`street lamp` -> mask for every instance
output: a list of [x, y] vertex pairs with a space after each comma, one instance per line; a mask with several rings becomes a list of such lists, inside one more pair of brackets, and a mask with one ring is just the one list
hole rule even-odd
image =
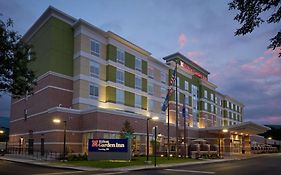
[[4, 131], [2, 130], [0, 130], [0, 134], [4, 134]]
[[149, 120], [152, 120], [150, 119], [154, 120], [158, 120], [160, 118], [157, 116], [153, 116], [155, 117], [149, 118], [146, 119], [147, 123], [146, 122], [147, 128], [147, 142], [146, 147], [147, 151], [146, 156], [146, 161], [148, 164], [149, 158]]
[[[63, 157], [65, 161], [66, 157], [66, 121], [62, 121], [64, 122], [64, 139], [63, 143], [64, 141], [63, 146]], [[61, 122], [61, 120], [59, 119], [53, 119], [53, 123], [58, 124], [62, 123]]]

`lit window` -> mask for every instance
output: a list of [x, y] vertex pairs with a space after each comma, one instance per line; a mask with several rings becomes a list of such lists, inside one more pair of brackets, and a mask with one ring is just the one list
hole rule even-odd
[[216, 96], [215, 98], [215, 104], [219, 103], [218, 102], [218, 98]]
[[141, 108], [141, 96], [136, 94], [135, 95], [135, 107]]
[[180, 83], [180, 77], [177, 77], [177, 87], [179, 87]]
[[204, 110], [207, 110], [208, 105], [206, 104], [208, 103], [204, 102]]
[[90, 84], [90, 92], [89, 93], [90, 97], [97, 98], [99, 95], [99, 86], [96, 84]]
[[211, 105], [211, 112], [214, 112], [214, 107], [215, 106]]
[[116, 89], [116, 102], [120, 104], [124, 104], [124, 91], [122, 90]]
[[91, 54], [94, 55], [98, 55], [99, 57], [100, 53], [100, 43], [98, 41], [92, 40], [91, 41]]
[[116, 82], [122, 84], [124, 84], [124, 71], [117, 69], [116, 72]]
[[154, 93], [154, 87], [152, 83], [149, 83], [148, 86], [148, 93], [149, 95], [153, 95]]
[[207, 95], [207, 90], [204, 90], [204, 97], [207, 98], [208, 94]]
[[142, 88], [142, 78], [137, 76], [135, 78], [135, 88], [141, 90]]
[[153, 68], [149, 67], [148, 68], [148, 77], [153, 79], [154, 77], [154, 73]]
[[189, 89], [189, 82], [187, 81], [185, 81], [184, 88], [184, 90], [188, 91]]
[[214, 94], [211, 94], [211, 101], [214, 101]]
[[139, 71], [142, 71], [142, 60], [140, 58], [136, 58], [135, 61], [135, 69]]
[[165, 72], [161, 72], [161, 82], [165, 84], [166, 84], [166, 78], [167, 80], [166, 73]]
[[123, 50], [117, 49], [117, 62], [123, 64], [124, 64], [124, 62], [125, 54]]
[[226, 102], [226, 106], [228, 109], [229, 105], [229, 102], [227, 100]]
[[90, 65], [90, 76], [99, 78], [100, 66], [99, 64], [95, 62], [91, 62]]

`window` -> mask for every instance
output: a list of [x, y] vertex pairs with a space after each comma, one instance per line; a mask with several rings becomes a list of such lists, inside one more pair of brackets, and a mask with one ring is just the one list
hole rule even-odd
[[204, 110], [207, 110], [208, 106], [208, 105], [205, 101], [204, 103]]
[[189, 96], [185, 96], [185, 104], [188, 105], [189, 105]]
[[153, 95], [154, 93], [154, 87], [152, 83], [149, 83], [148, 86], [148, 93], [149, 95]]
[[90, 76], [99, 78], [100, 66], [99, 64], [95, 62], [91, 62], [90, 65]]
[[136, 94], [135, 95], [135, 107], [141, 108], [141, 96]]
[[204, 97], [207, 98], [208, 94], [207, 95], [207, 90], [204, 90]]
[[153, 79], [154, 77], [154, 75], [153, 68], [149, 67], [148, 68], [148, 77]]
[[211, 112], [214, 112], [214, 107], [215, 106], [211, 105]]
[[178, 76], [177, 78], [177, 87], [179, 87], [180, 82], [180, 78]]
[[122, 90], [116, 89], [116, 102], [120, 104], [124, 104], [124, 91]]
[[154, 107], [154, 100], [151, 99], [148, 101], [149, 105], [149, 111], [153, 111]]
[[214, 101], [214, 94], [211, 94], [211, 101]]
[[100, 43], [98, 41], [92, 40], [91, 41], [91, 54], [94, 55], [98, 55], [99, 57], [100, 53]]
[[215, 104], [219, 103], [218, 102], [218, 98], [216, 96], [215, 98]]
[[124, 55], [125, 55], [123, 50], [119, 49], [117, 49], [117, 62], [123, 64], [124, 64]]
[[214, 113], [217, 114], [217, 107], [214, 108]]
[[24, 109], [24, 120], [27, 120], [28, 110], [26, 109]]
[[229, 118], [232, 118], [232, 115], [230, 111], [229, 112]]
[[226, 106], [228, 109], [229, 105], [229, 102], [227, 100], [226, 102]]
[[163, 87], [161, 87], [161, 98], [165, 98], [166, 96], [166, 89]]
[[231, 109], [234, 109], [234, 104], [232, 103], [231, 105]]
[[222, 106], [222, 100], [220, 100], [220, 106]]
[[124, 71], [123, 71], [119, 69], [117, 69], [116, 72], [116, 82], [122, 84], [124, 84]]
[[161, 72], [161, 82], [164, 84], [166, 84], [166, 80], [167, 78], [165, 72]]
[[142, 78], [137, 76], [135, 78], [135, 88], [141, 90], [142, 88]]
[[90, 84], [90, 92], [89, 93], [90, 97], [97, 98], [99, 95], [99, 88], [97, 84]]
[[184, 90], [188, 91], [189, 89], [189, 82], [187, 81], [185, 81], [184, 88]]
[[140, 58], [136, 58], [135, 61], [135, 69], [139, 71], [142, 71], [142, 60]]

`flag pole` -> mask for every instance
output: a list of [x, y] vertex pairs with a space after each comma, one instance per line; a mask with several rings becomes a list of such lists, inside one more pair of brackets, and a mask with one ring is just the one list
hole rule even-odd
[[167, 155], [169, 161], [170, 151], [170, 122], [169, 107], [169, 99], [168, 101], [168, 131], [167, 129], [168, 134], [167, 132], [168, 138], [168, 146]]
[[176, 58], [176, 65], [175, 70], [176, 70], [175, 74], [175, 78], [176, 84], [175, 82], [176, 86], [176, 155], [177, 159], [179, 155], [178, 148], [178, 93], [177, 93], [178, 91], [177, 86], [178, 82], [177, 75], [177, 63], [178, 65], [177, 60]]

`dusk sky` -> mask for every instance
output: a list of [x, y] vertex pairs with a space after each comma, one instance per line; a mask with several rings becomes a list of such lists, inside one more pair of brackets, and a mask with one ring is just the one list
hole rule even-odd
[[[180, 52], [203, 67], [210, 72], [209, 81], [217, 85], [219, 92], [231, 96], [245, 104], [245, 112], [244, 121], [252, 121], [263, 124], [281, 124], [281, 60], [276, 51], [266, 49], [269, 44], [269, 39], [273, 37], [281, 27], [280, 23], [272, 25], [263, 24], [252, 33], [245, 36], [234, 36], [234, 32], [240, 25], [233, 19], [236, 13], [235, 11], [229, 11], [227, 1], [221, 0], [130, 0], [114, 0], [84, 1], [58, 0], [54, 1], [22, 0], [0, 0], [0, 11], [4, 16], [4, 18], [10, 17], [15, 21], [14, 29], [23, 35], [47, 8], [51, 5], [60, 10], [76, 18], [81, 18], [98, 27], [106, 31], [110, 30], [152, 53], [154, 57], [160, 60], [164, 57], [175, 52]], [[7, 95], [3, 95], [0, 99], [0, 116], [9, 116], [10, 104], [10, 100]], [[280, 53], [281, 48], [277, 48]]]

